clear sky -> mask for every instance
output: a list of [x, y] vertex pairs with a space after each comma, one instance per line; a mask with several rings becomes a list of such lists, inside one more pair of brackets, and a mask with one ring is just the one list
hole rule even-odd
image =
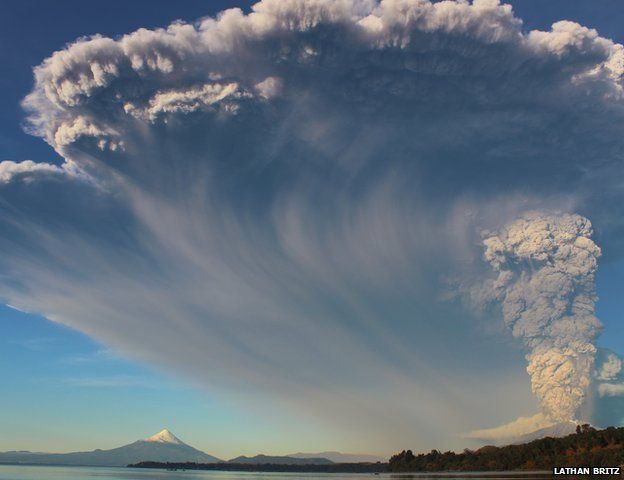
[[[93, 318], [73, 306], [59, 305], [60, 292], [82, 296], [83, 308], [89, 310], [93, 292], [44, 288], [42, 279], [27, 276], [2, 281], [4, 302], [17, 298], [39, 314], [29, 314], [7, 306], [0, 307], [0, 450], [67, 451], [114, 447], [151, 435], [166, 427], [189, 444], [223, 458], [244, 454], [331, 450], [386, 454], [400, 447], [461, 447], [470, 440], [460, 436], [470, 430], [491, 427], [513, 420], [509, 415], [528, 416], [538, 411], [524, 370], [523, 349], [489, 319], [474, 329], [454, 307], [440, 312], [423, 300], [406, 300], [411, 290], [387, 292], [383, 289], [356, 306], [331, 299], [317, 284], [293, 281], [292, 288], [314, 289], [314, 301], [301, 307], [327, 339], [327, 344], [308, 336], [315, 345], [314, 352], [282, 352], [283, 344], [305, 345], [307, 326], [292, 332], [280, 324], [285, 309], [273, 311], [276, 323], [257, 321], [261, 328], [242, 320], [238, 330], [213, 325], [203, 341], [186, 349], [184, 339], [195, 338], [191, 317], [237, 318], [237, 312], [219, 304], [212, 310], [199, 310], [195, 295], [160, 313], [181, 318], [174, 328], [157, 330], [163, 341], [146, 343], [144, 352], [136, 339], [123, 339], [124, 316], [103, 307], [125, 302], [122, 283], [93, 308]], [[0, 160], [43, 162], [60, 166], [65, 158], [38, 136], [25, 133], [26, 114], [20, 103], [34, 88], [33, 68], [77, 38], [95, 34], [115, 38], [138, 29], [164, 27], [179, 19], [189, 23], [235, 5], [249, 12], [249, 2], [223, 1], [109, 0], [104, 6], [77, 0], [41, 1], [5, 0], [0, 9]], [[511, 2], [517, 17], [524, 19], [522, 30], [547, 29], [557, 20], [568, 19], [598, 30], [600, 36], [624, 43], [624, 3], [614, 0], [547, 1], [519, 0]], [[621, 353], [624, 342], [623, 301], [624, 261], [616, 246], [605, 251], [597, 275], [597, 315], [605, 328], [596, 345]], [[357, 417], [348, 418], [349, 403], [357, 403], [358, 415], [378, 415], [380, 425], [408, 412], [411, 405], [438, 419], [447, 407], [459, 430], [445, 426], [443, 435], [434, 434], [435, 422], [410, 424], [412, 433], [397, 433], [397, 442], [386, 445], [368, 438], [377, 422], [360, 428]], [[63, 229], [92, 239], [90, 222], [80, 234], [81, 215], [91, 215], [85, 206], [101, 197], [84, 195], [46, 208], [29, 203], [24, 212], [39, 208], [50, 219], [69, 205], [78, 205], [74, 216]], [[493, 423], [488, 424], [486, 411], [473, 423], [463, 418], [461, 408], [480, 410], [479, 391], [493, 398], [499, 395], [510, 407], [492, 410]], [[221, 297], [244, 295], [257, 272], [270, 267], [243, 257], [254, 265], [238, 291], [234, 279], [224, 276]], [[404, 328], [405, 335], [389, 338], [375, 326], [350, 330], [354, 318], [385, 317], [392, 328]], [[1, 276], [7, 279], [16, 268], [30, 273], [39, 263], [19, 257], [19, 248], [2, 254], [16, 258], [13, 265], [2, 264]], [[266, 337], [261, 348], [278, 352], [277, 359], [293, 358], [293, 371], [271, 363], [248, 337]], [[350, 280], [358, 294], [368, 290], [349, 275], [370, 274], [363, 262], [362, 270], [326, 281], [330, 289]], [[290, 234], [313, 237], [288, 215], [301, 194], [282, 210]], [[262, 172], [239, 189], [253, 191], [259, 183], [281, 182], [292, 174], [288, 168], [279, 180]], [[121, 238], [133, 225], [131, 220], [121, 220], [113, 237], [131, 250], [137, 245]], [[72, 277], [76, 265], [66, 265], [66, 270], [40, 267], [61, 283]], [[437, 320], [432, 324], [414, 324], [401, 321], [414, 309]], [[298, 370], [307, 383], [327, 392], [316, 397], [304, 388], [287, 389], [284, 385], [296, 385]], [[165, 321], [130, 305], [122, 310], [128, 318], [146, 315], [157, 325]], [[382, 414], [377, 406], [394, 387], [393, 399], [401, 397]], [[156, 253], [161, 238], [140, 253], [148, 264]], [[327, 133], [310, 126], [306, 139], [312, 143]], [[192, 252], [183, 260], [194, 263], [193, 245], [181, 242], [174, 248]], [[172, 292], [182, 273], [175, 272], [162, 291]], [[45, 193], [55, 198], [73, 195], [73, 187]], [[365, 378], [389, 377], [396, 374], [389, 382], [366, 386]], [[187, 137], [178, 132], [181, 145], [197, 132], [197, 123], [191, 123]], [[239, 201], [263, 205], [264, 193], [250, 199], [242, 195]], [[236, 242], [236, 228], [226, 222], [218, 224], [233, 230], [224, 238]], [[175, 212], [163, 228], [194, 228], [175, 223]], [[326, 319], [332, 315], [347, 318], [338, 328]], [[91, 227], [97, 232], [111, 217], [106, 214]], [[254, 360], [268, 373], [254, 379]], [[189, 284], [213, 281], [189, 273]], [[145, 205], [145, 216], [163, 211], [165, 202], [151, 210]], [[11, 289], [30, 281], [42, 289]], [[215, 330], [223, 343], [212, 345], [207, 342]], [[183, 155], [198, 156], [199, 147], [183, 150]], [[168, 201], [184, 203], [174, 193], [166, 192]], [[103, 272], [112, 256], [95, 263]], [[219, 345], [237, 345], [237, 356]], [[225, 379], [198, 370], [226, 372]], [[432, 405], [441, 396], [441, 404], [425, 412], [422, 405]], [[51, 312], [57, 323], [43, 318], [46, 310]], [[345, 359], [332, 353], [336, 347], [343, 349]], [[110, 278], [97, 285], [97, 290], [106, 289]], [[149, 305], [149, 293], [136, 292]], [[347, 129], [339, 121], [328, 129]], [[176, 259], [160, 267], [167, 273]], [[423, 286], [423, 298], [435, 294]], [[3, 199], [2, 207], [11, 210], [10, 201]], [[220, 269], [217, 260], [205, 268]], [[145, 278], [156, 275], [145, 267]], [[311, 372], [294, 366], [311, 365]], [[313, 216], [329, 206], [319, 205]], [[151, 178], [144, 183], [152, 185], [160, 180]], [[414, 385], [404, 380], [414, 374]], [[272, 298], [268, 288], [262, 299]], [[151, 354], [160, 347], [165, 354]], [[240, 231], [251, 227], [241, 222]], [[0, 228], [10, 229], [8, 220]], [[421, 281], [410, 277], [411, 285]]]

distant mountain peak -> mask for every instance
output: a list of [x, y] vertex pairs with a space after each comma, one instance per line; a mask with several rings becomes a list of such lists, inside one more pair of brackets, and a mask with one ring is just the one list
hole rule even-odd
[[150, 442], [171, 444], [184, 445], [184, 442], [183, 442], [167, 429], [166, 428], [161, 431], [145, 440], [145, 441]]
[[387, 457], [383, 457], [375, 455], [365, 454], [344, 453], [337, 451], [321, 451], [323, 452], [307, 453], [300, 452], [292, 454], [288, 454], [289, 457], [296, 458], [322, 458], [327, 459], [334, 463], [368, 463], [383, 462], [387, 461]]
[[74, 452], [58, 454], [50, 453], [14, 452], [0, 452], [0, 463], [11, 463], [28, 464], [101, 466], [120, 467], [145, 461], [211, 463], [221, 462], [221, 460], [184, 443], [168, 430], [168, 428], [145, 440], [139, 440], [129, 444], [106, 450], [97, 449], [92, 451]]

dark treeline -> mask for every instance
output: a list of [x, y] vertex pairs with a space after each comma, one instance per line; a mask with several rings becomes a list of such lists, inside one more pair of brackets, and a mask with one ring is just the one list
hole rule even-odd
[[477, 471], [547, 470], [562, 466], [571, 467], [614, 467], [624, 464], [624, 427], [620, 428], [610, 427], [603, 430], [597, 430], [588, 425], [578, 426], [576, 433], [560, 438], [547, 437], [523, 444], [500, 447], [486, 446], [474, 451], [466, 449], [463, 453], [445, 452], [433, 450], [429, 453], [414, 455], [411, 450], [403, 451], [390, 459], [388, 466], [389, 472]]
[[237, 463], [202, 463], [186, 462], [182, 463], [160, 462], [148, 461], [128, 466], [135, 468], [150, 468], [184, 470], [205, 470], [228, 471], [271, 472], [304, 472], [327, 473], [379, 473], [388, 471], [388, 463], [346, 463], [324, 464], [259, 464]]

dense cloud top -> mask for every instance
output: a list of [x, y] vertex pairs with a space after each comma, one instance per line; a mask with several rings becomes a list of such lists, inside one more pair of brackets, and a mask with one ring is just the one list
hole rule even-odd
[[[57, 148], [73, 142], [80, 134], [92, 137], [114, 137], [120, 134], [109, 122], [118, 121], [138, 109], [182, 113], [219, 106], [232, 109], [245, 98], [265, 99], [261, 85], [269, 79], [277, 79], [283, 88], [282, 95], [289, 100], [303, 92], [327, 96], [358, 108], [378, 111], [396, 109], [396, 101], [416, 107], [458, 105], [458, 101], [467, 102], [462, 110], [518, 106], [519, 101], [552, 106], [567, 97], [569, 105], [578, 102], [590, 104], [599, 99], [604, 106], [621, 98], [622, 47], [598, 36], [597, 32], [568, 21], [557, 22], [550, 32], [521, 33], [521, 21], [514, 17], [510, 6], [489, 0], [468, 2], [388, 1], [309, 1], [263, 1], [254, 6], [249, 16], [236, 9], [224, 11], [217, 19], [207, 18], [193, 25], [179, 23], [153, 31], [142, 29], [115, 40], [98, 36], [81, 40], [54, 54], [35, 70], [36, 88], [26, 101], [35, 129]], [[167, 96], [179, 109], [167, 110], [161, 99]]]
[[[549, 32], [525, 32], [509, 6], [493, 1], [460, 2], [396, 1], [315, 1], [262, 1], [247, 16], [236, 8], [191, 24], [176, 23], [165, 29], [137, 31], [116, 39], [97, 37], [83, 39], [56, 53], [35, 69], [36, 87], [25, 101], [33, 131], [42, 136], [66, 158], [73, 158], [71, 150], [141, 150], [141, 124], [169, 125], [169, 131], [182, 122], [208, 122], [215, 136], [223, 138], [222, 128], [245, 143], [260, 143], [260, 150], [238, 152], [237, 162], [287, 161], [294, 168], [325, 162], [351, 172], [390, 163], [438, 187], [451, 184], [456, 193], [497, 190], [497, 183], [511, 184], [512, 188], [568, 195], [571, 190], [595, 203], [593, 185], [610, 181], [608, 173], [622, 157], [621, 142], [616, 138], [622, 121], [623, 47], [599, 36], [596, 31], [568, 21], [557, 22]], [[356, 158], [340, 161], [345, 149], [375, 136], [375, 154], [350, 153]], [[309, 151], [284, 160], [283, 149], [301, 149], [302, 142]], [[469, 174], [477, 168], [481, 175]]]

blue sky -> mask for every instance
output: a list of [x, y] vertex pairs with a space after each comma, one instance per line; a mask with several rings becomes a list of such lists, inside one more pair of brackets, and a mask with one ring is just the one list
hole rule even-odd
[[[153, 431], [165, 426], [173, 430], [184, 432], [184, 441], [228, 459], [235, 452], [256, 454], [251, 445], [260, 444], [268, 451], [282, 451], [283, 437], [297, 435], [297, 431], [280, 424], [281, 431], [276, 428], [280, 419], [266, 414], [259, 418], [254, 409], [235, 407], [241, 401], [233, 396], [211, 395], [210, 391], [179, 382], [173, 375], [162, 375], [153, 370], [125, 360], [81, 334], [37, 316], [23, 313], [3, 306], [0, 327], [2, 333], [0, 363], [6, 386], [3, 390], [1, 427], [3, 432], [3, 450], [60, 451], [76, 451], [93, 448], [111, 448], [148, 436]], [[316, 431], [311, 426], [308, 432], [313, 439]]]
[[[264, 392], [246, 388], [229, 390], [218, 379], [206, 381], [194, 372], [180, 372], [180, 363], [156, 360], [131, 360], [133, 347], [95, 321], [82, 329], [94, 338], [38, 316], [3, 306], [0, 310], [0, 375], [4, 385], [0, 403], [0, 450], [22, 449], [56, 451], [112, 447], [151, 435], [166, 426], [184, 440], [210, 453], [225, 458], [239, 454], [274, 453], [308, 450], [369, 451], [373, 453], [392, 453], [381, 445], [359, 440], [357, 430], [342, 434], [317, 420], [327, 413], [302, 414], [298, 406], [292, 409], [274, 403]], [[109, 1], [103, 9], [78, 0], [47, 1], [3, 1], [0, 16], [0, 64], [4, 65], [0, 83], [0, 160], [32, 160], [60, 165], [64, 158], [41, 139], [23, 132], [26, 116], [19, 102], [33, 89], [32, 68], [76, 38], [97, 33], [114, 38], [137, 29], [165, 26], [178, 18], [188, 22], [232, 6], [249, 7], [249, 3], [218, 1]], [[555, 20], [569, 19], [598, 30], [601, 36], [624, 43], [624, 5], [616, 0], [550, 1], [545, 4], [529, 0], [512, 1], [516, 15], [524, 20], [524, 30], [548, 29]], [[607, 332], [598, 340], [598, 346], [621, 352], [624, 339], [621, 287], [624, 283], [624, 261], [606, 251], [597, 278], [597, 314]], [[361, 337], [359, 347], [378, 356], [407, 370], [422, 361], [405, 354], [410, 363], [403, 363], [386, 352], [410, 347], [407, 340], [385, 343], [380, 333]], [[472, 363], [473, 368], [485, 368], [509, 346], [489, 322], [482, 326], [492, 347]], [[435, 380], [449, 397], [463, 394], [455, 390], [456, 379], [467, 372], [442, 365], [445, 360], [433, 355], [445, 381]], [[385, 296], [369, 309], [400, 318], [413, 306], [398, 293], [396, 305], [387, 309]], [[519, 347], [511, 347], [511, 358], [502, 360], [500, 370], [491, 369], [492, 378], [503, 377], [512, 370], [511, 363], [523, 361]], [[437, 339], [443, 338], [446, 319], [439, 321], [442, 331], [406, 325], [405, 331]], [[509, 396], [529, 384], [520, 368], [508, 385]], [[449, 334], [449, 345], [459, 344], [470, 329], [461, 323], [456, 336]], [[470, 359], [474, 352], [458, 350], [447, 357], [448, 363]], [[339, 314], [344, 306], [328, 302], [327, 310], [312, 312], [323, 318], [330, 311]], [[458, 447], [465, 439], [445, 440], [441, 435], [436, 445]], [[319, 327], [339, 339], [342, 332], [319, 320]], [[350, 395], [361, 390], [358, 374], [354, 369]], [[297, 342], [297, 334], [284, 333], [284, 343]], [[326, 398], [316, 400], [318, 406], [327, 400], [329, 410], [341, 411]], [[532, 403], [517, 414], [530, 415], [536, 406]], [[493, 414], [503, 423], [508, 411]], [[362, 366], [362, 378], [375, 367]], [[483, 388], [496, 392], [496, 381]], [[413, 439], [424, 448], [426, 439]], [[136, 358], [147, 359], [148, 355], [140, 352]], [[426, 358], [426, 346], [423, 340], [422, 355]], [[466, 401], [478, 404], [478, 397]], [[479, 341], [474, 335], [475, 350]], [[357, 357], [361, 365], [367, 360]], [[373, 408], [365, 404], [362, 411]]]

